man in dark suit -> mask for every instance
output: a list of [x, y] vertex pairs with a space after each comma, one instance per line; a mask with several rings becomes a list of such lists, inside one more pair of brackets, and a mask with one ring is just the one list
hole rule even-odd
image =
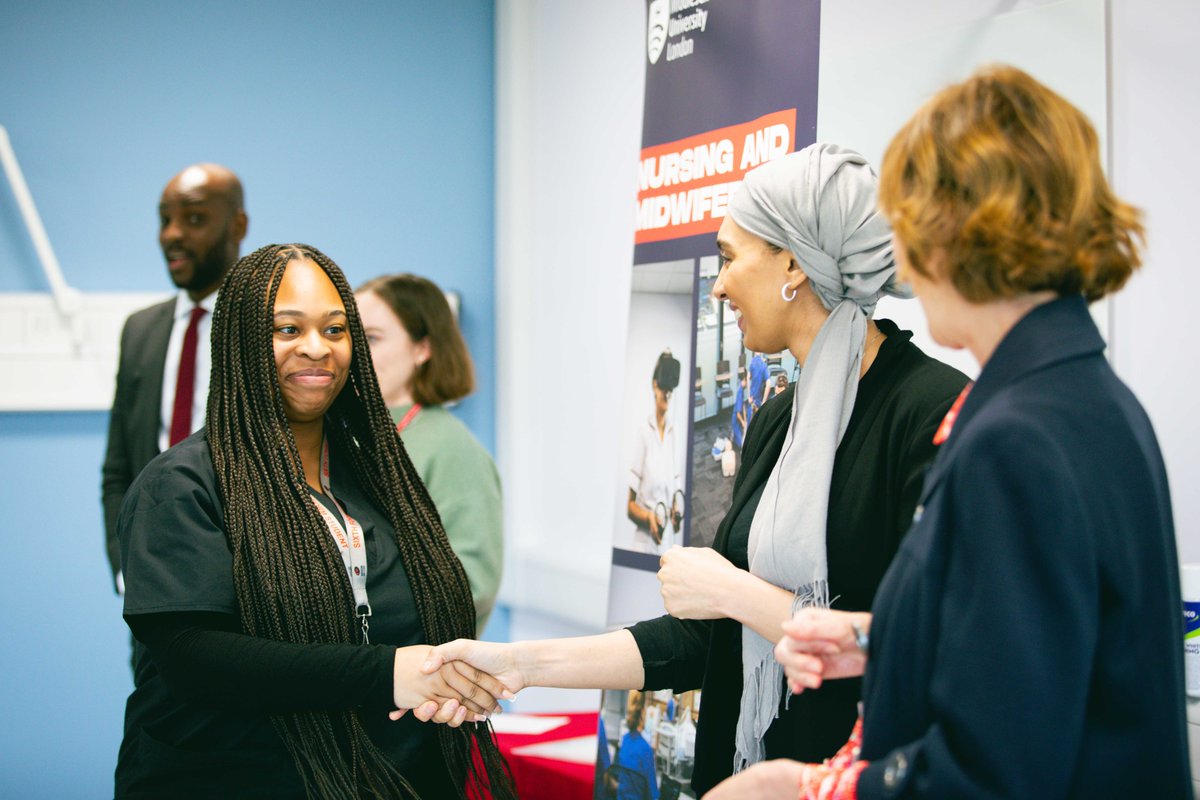
[[115, 395], [110, 418], [106, 456], [102, 470], [102, 490], [107, 552], [117, 591], [123, 593], [116, 520], [126, 490], [144, 466], [160, 452], [203, 425], [208, 384], [211, 313], [217, 290], [237, 257], [248, 226], [240, 181], [232, 171], [216, 164], [196, 164], [185, 169], [168, 182], [159, 202], [159, 240], [172, 281], [181, 290], [175, 297], [131, 314], [122, 331]]

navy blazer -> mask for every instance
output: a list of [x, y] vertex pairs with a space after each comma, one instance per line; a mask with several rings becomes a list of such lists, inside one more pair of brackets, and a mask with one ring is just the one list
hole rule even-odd
[[1182, 649], [1183, 628], [1174, 533], [1165, 469], [1148, 416], [1103, 358], [1104, 345], [1082, 297], [1070, 295], [1033, 309], [1008, 333], [985, 366], [928, 474], [914, 522], [876, 596], [864, 696], [863, 758], [871, 762], [858, 783], [858, 797], [1000, 798], [1191, 797], [1186, 730]]

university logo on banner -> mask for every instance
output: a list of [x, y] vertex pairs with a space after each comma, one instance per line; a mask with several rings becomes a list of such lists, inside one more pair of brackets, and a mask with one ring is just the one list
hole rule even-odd
[[648, 59], [652, 65], [657, 62], [665, 45], [669, 20], [669, 0], [651, 0], [648, 11], [647, 40]]

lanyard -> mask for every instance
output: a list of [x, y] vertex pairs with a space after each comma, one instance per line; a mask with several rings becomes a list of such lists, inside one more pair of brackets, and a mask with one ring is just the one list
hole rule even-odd
[[396, 426], [398, 432], [403, 432], [422, 409], [421, 404], [414, 404]]
[[340, 551], [352, 588], [355, 605], [355, 614], [360, 623], [364, 644], [369, 644], [369, 618], [372, 613], [367, 594], [367, 564], [364, 533], [360, 524], [349, 515], [333, 495], [330, 484], [330, 467], [327, 441], [323, 441], [321, 458], [320, 481], [323, 490], [344, 518], [349, 531], [348, 535], [334, 515], [319, 500], [313, 499]]
[[960, 393], [943, 419], [937, 430], [933, 439], [933, 444], [936, 446], [941, 445], [950, 435], [959, 413], [970, 391], [973, 386], [973, 382], [968, 382]]

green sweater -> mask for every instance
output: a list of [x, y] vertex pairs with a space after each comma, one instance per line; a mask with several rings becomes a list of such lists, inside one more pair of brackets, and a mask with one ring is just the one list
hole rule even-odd
[[[482, 633], [495, 602], [502, 573], [503, 557], [503, 531], [501, 490], [498, 472], [490, 455], [463, 423], [442, 407], [422, 407], [400, 435], [409, 456], [426, 486], [440, 516], [451, 546], [461, 562], [469, 580], [476, 612], [477, 634]], [[410, 409], [411, 404], [391, 408], [392, 419], [398, 423]]]

